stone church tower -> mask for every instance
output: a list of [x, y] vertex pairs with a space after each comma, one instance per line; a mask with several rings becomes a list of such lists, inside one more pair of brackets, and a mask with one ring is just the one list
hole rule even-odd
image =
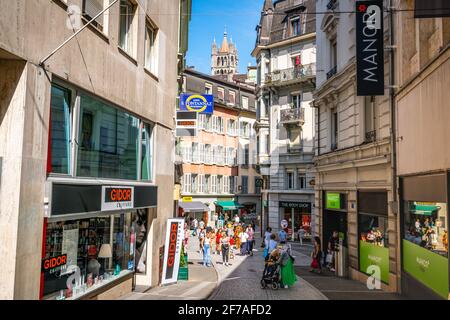
[[238, 53], [235, 45], [232, 40], [228, 41], [228, 36], [227, 31], [225, 31], [222, 43], [220, 48], [218, 49], [215, 38], [212, 47], [212, 53], [211, 70], [211, 74], [215, 76], [223, 76], [223, 78], [229, 81], [232, 81], [233, 75], [238, 73]]

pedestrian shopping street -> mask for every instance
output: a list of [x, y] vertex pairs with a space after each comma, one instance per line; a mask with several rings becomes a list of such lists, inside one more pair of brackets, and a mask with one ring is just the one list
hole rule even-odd
[[260, 248], [261, 238], [257, 233], [256, 238], [256, 245], [253, 251], [254, 256], [242, 256], [234, 251], [234, 256], [230, 261], [228, 266], [222, 265], [222, 256], [218, 254], [212, 254], [212, 267], [204, 267], [202, 262], [203, 256], [199, 251], [199, 241], [197, 237], [190, 235], [188, 256], [189, 264], [189, 281], [180, 281], [176, 284], [163, 287], [156, 287], [144, 292], [135, 291], [121, 298], [123, 300], [200, 300], [204, 299], [215, 300], [287, 300], [291, 299], [302, 300], [328, 300], [343, 299], [347, 300], [358, 299], [399, 299], [398, 295], [378, 290], [370, 290], [363, 284], [357, 281], [335, 277], [329, 272], [319, 275], [308, 272], [311, 263], [310, 252], [313, 246], [308, 242], [304, 242], [302, 246], [297, 242], [291, 243], [293, 255], [295, 259], [294, 265], [297, 276], [297, 281], [293, 287], [286, 289], [273, 290], [269, 288], [261, 289], [260, 282], [264, 268], [263, 250]]

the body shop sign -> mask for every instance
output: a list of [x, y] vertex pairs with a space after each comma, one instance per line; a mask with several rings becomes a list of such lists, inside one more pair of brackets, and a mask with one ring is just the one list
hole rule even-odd
[[403, 239], [403, 266], [404, 270], [420, 282], [434, 291], [443, 298], [447, 299], [449, 294], [448, 259], [438, 254], [434, 253], [411, 242]]
[[101, 210], [104, 211], [116, 210], [127, 209], [133, 209], [134, 205], [134, 187], [112, 186], [102, 186], [102, 197]]
[[377, 266], [380, 270], [380, 277], [374, 276], [376, 278], [387, 284], [389, 283], [389, 249], [384, 247], [362, 241], [360, 241], [360, 271], [370, 275], [371, 266]]
[[383, 0], [374, 0], [372, 1], [356, 1], [356, 32], [357, 86], [357, 96], [369, 96], [384, 95], [384, 55], [383, 32]]
[[162, 279], [161, 283], [164, 285], [172, 283], [177, 282], [178, 278], [178, 274], [180, 261], [181, 248], [184, 235], [184, 219], [168, 219], [167, 226], [165, 248], [164, 261]]

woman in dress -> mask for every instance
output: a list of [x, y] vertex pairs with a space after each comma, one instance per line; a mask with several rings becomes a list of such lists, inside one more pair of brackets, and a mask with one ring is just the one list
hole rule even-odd
[[316, 236], [315, 238], [314, 236], [314, 249], [312, 253], [312, 257], [313, 261], [312, 260], [310, 272], [314, 272], [316, 271], [319, 273], [323, 272], [322, 271], [321, 264], [322, 254], [321, 243], [320, 238]]
[[297, 279], [294, 268], [293, 259], [291, 255], [291, 249], [290, 244], [285, 244], [281, 250], [281, 284], [284, 288], [288, 288], [293, 286], [297, 280]]

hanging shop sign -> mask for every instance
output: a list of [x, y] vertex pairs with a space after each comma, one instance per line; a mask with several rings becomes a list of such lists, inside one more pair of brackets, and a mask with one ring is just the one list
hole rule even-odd
[[279, 205], [281, 208], [303, 209], [309, 212], [310, 212], [312, 207], [311, 203], [307, 202], [296, 202], [281, 201], [280, 200]]
[[184, 112], [194, 112], [204, 114], [213, 114], [214, 104], [214, 95], [198, 94], [182, 94], [180, 97], [180, 106], [179, 111]]
[[384, 95], [385, 88], [384, 85], [384, 55], [383, 32], [383, 0], [373, 0], [371, 1], [356, 1], [356, 37], [357, 95], [360, 96], [371, 96]]
[[342, 204], [341, 203], [341, 194], [339, 193], [326, 192], [326, 209], [341, 209]]
[[161, 283], [164, 285], [177, 282], [178, 278], [178, 274], [180, 261], [181, 248], [184, 235], [184, 219], [175, 219], [168, 219], [167, 225], [164, 260], [162, 279]]
[[64, 255], [59, 255], [54, 257], [48, 258], [42, 260], [42, 269], [41, 267], [42, 272], [47, 273], [53, 273], [62, 269], [67, 263], [67, 254], [62, 254]]
[[368, 243], [364, 241], [360, 241], [360, 270], [367, 274], [372, 274], [370, 271], [373, 266], [377, 266], [380, 271], [379, 275], [375, 272], [374, 277], [383, 282], [387, 284], [389, 283], [389, 249], [375, 244]]
[[407, 240], [403, 240], [403, 267], [405, 271], [426, 286], [430, 288], [443, 298], [448, 299], [449, 291], [448, 283], [449, 279], [448, 268], [448, 259], [438, 254], [434, 253]]
[[194, 112], [177, 112], [176, 123], [176, 136], [179, 137], [194, 137], [197, 135], [197, 131], [198, 113]]
[[118, 186], [112, 187], [102, 186], [102, 205], [101, 210], [104, 211], [116, 210], [125, 209], [133, 209], [134, 205], [134, 200], [133, 202], [134, 194], [134, 187], [128, 187]]

